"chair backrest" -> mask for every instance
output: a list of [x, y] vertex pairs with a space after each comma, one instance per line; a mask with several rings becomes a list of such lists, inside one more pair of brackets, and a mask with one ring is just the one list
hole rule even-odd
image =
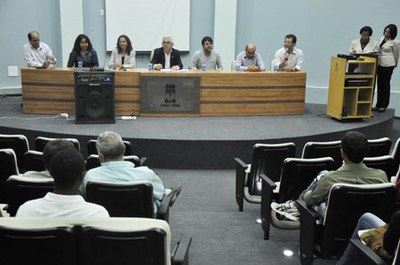
[[18, 167], [17, 164], [17, 158], [15, 152], [11, 149], [0, 149], [0, 203], [6, 203], [5, 188], [5, 184], [7, 179], [12, 175], [18, 175], [19, 173]]
[[231, 71], [236, 71], [237, 61], [236, 60], [232, 60], [231, 65]]
[[[93, 168], [99, 167], [101, 164], [100, 159], [99, 161], [99, 156], [94, 154], [92, 154], [88, 156], [86, 160], [86, 170], [89, 170]], [[141, 161], [138, 156], [132, 155], [128, 155], [130, 156], [124, 156], [124, 161], [128, 161], [132, 163], [137, 167], [142, 166]]]
[[363, 161], [366, 166], [369, 167], [383, 170], [386, 174], [389, 182], [391, 181], [391, 177], [396, 175], [397, 171], [393, 157], [389, 155], [384, 155], [386, 156], [370, 157], [365, 157]]
[[383, 138], [372, 139], [368, 139], [368, 142], [369, 150], [366, 157], [374, 157], [378, 156], [389, 155], [390, 153], [391, 146], [392, 142], [390, 138], [386, 137], [381, 137]]
[[9, 224], [4, 226], [2, 222], [9, 218], [1, 218], [0, 225], [0, 243], [2, 250], [0, 257], [0, 264], [8, 264], [12, 265], [23, 264], [31, 264], [52, 265], [56, 264], [63, 265], [72, 265], [77, 264], [77, 252], [75, 238], [72, 230], [72, 226], [67, 225], [59, 226], [48, 226], [42, 225], [47, 221], [41, 220], [42, 224], [37, 226], [30, 221], [22, 220], [26, 222], [25, 226], [21, 226], [21, 220], [16, 220], [17, 225]]
[[248, 176], [247, 183], [248, 188], [249, 186], [249, 193], [252, 195], [261, 195], [261, 191], [257, 184], [259, 174], [264, 174], [269, 177], [273, 181], [279, 181], [280, 177], [281, 169], [282, 164], [285, 159], [289, 157], [295, 157], [296, 149], [296, 145], [291, 142], [286, 143], [272, 144], [255, 144], [253, 148], [253, 153], [250, 172]]
[[400, 171], [400, 136], [396, 141], [396, 142], [393, 148], [391, 155], [393, 158], [395, 163], [395, 167]]
[[0, 134], [0, 149], [4, 149], [8, 148], [13, 149], [16, 155], [18, 167], [21, 172], [25, 171], [24, 170], [23, 163], [23, 154], [27, 151], [29, 150], [29, 143], [27, 137], [23, 135], [19, 134], [14, 135], [8, 134]]
[[[93, 154], [97, 155], [97, 151], [96, 144], [97, 140], [93, 139], [91, 139], [86, 143], [87, 151], [88, 156], [92, 154]], [[125, 145], [125, 151], [124, 155], [126, 156], [133, 155], [133, 150], [132, 145], [130, 141], [123, 140], [123, 141]]]
[[336, 166], [335, 164], [335, 169], [339, 168], [342, 165], [341, 148], [340, 146], [342, 141], [338, 140], [337, 141], [315, 142], [308, 142], [304, 145], [301, 158], [312, 158], [331, 157], [334, 159]]
[[23, 160], [24, 167], [25, 171], [41, 171], [45, 170], [45, 167], [42, 160], [43, 156], [43, 153], [39, 151], [32, 150], [28, 150], [28, 151], [24, 153]]
[[367, 212], [373, 213], [386, 222], [390, 221], [390, 218], [395, 210], [395, 200], [397, 191], [395, 185], [391, 183], [358, 185], [338, 183], [332, 186], [330, 190], [325, 216], [321, 243], [323, 255], [328, 257], [343, 250], [354, 229], [361, 215]]
[[74, 138], [54, 138], [38, 136], [38, 137], [35, 138], [34, 143], [34, 147], [36, 151], [37, 151], [43, 152], [43, 150], [45, 146], [48, 142], [53, 140], [60, 139], [64, 140], [71, 141], [75, 148], [79, 151], [80, 151], [80, 144], [78, 139]]
[[99, 204], [106, 208], [111, 217], [146, 217], [150, 218], [154, 217], [153, 194], [153, 190], [152, 186], [148, 181], [113, 182], [91, 180], [86, 185], [86, 192], [85, 192], [87, 201]]
[[[2, 248], [0, 259], [1, 264], [64, 264], [73, 265], [78, 264], [82, 265], [97, 264], [136, 264], [171, 265], [171, 232], [168, 223], [163, 220], [143, 218], [54, 218], [42, 217], [44, 218], [0, 218], [0, 241]], [[23, 255], [26, 250], [31, 256]], [[20, 230], [16, 237], [14, 230]], [[14, 255], [21, 255], [15, 259]], [[4, 249], [8, 253], [3, 253]]]
[[302, 159], [300, 158], [289, 158], [285, 159], [282, 166], [282, 170], [280, 182], [279, 194], [277, 200], [280, 203], [285, 202], [289, 200], [294, 200], [298, 199], [300, 194], [304, 190], [310, 185], [313, 180], [321, 171], [326, 170], [333, 170], [335, 165], [334, 160], [330, 157], [325, 157], [323, 158]]
[[7, 205], [7, 211], [11, 216], [15, 216], [18, 209], [21, 205], [27, 201], [34, 199], [41, 198], [45, 196], [47, 192], [53, 191], [54, 187], [54, 179], [50, 178], [42, 178], [28, 177], [13, 175], [8, 178], [5, 184], [5, 190]]

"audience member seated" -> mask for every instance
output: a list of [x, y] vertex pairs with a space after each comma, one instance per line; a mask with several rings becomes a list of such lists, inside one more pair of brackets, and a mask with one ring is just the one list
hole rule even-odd
[[78, 67], [78, 62], [82, 62], [82, 67], [98, 67], [99, 65], [98, 58], [96, 50], [92, 47], [92, 44], [89, 38], [84, 34], [79, 34], [75, 41], [73, 49], [70, 54], [68, 60], [67, 67]]
[[122, 160], [125, 150], [125, 145], [120, 135], [111, 131], [107, 131], [102, 133], [98, 136], [96, 145], [99, 157], [102, 164], [100, 167], [94, 168], [88, 171], [85, 177], [81, 190], [83, 194], [85, 194], [86, 184], [91, 180], [115, 181], [116, 182], [124, 181], [145, 180], [150, 182], [153, 187], [153, 195], [154, 209], [158, 209], [165, 192], [164, 186], [161, 179], [150, 169], [144, 166], [136, 167], [132, 162]]
[[[335, 171], [322, 171], [313, 181], [308, 188], [301, 193], [300, 198], [305, 201], [308, 206], [318, 206], [323, 203], [328, 199], [329, 192], [333, 184], [337, 183], [360, 184], [386, 183], [388, 180], [385, 172], [379, 169], [368, 168], [362, 161], [368, 152], [368, 142], [366, 138], [362, 133], [354, 131], [348, 131], [341, 140], [341, 153], [343, 160], [343, 165]], [[270, 207], [280, 214], [291, 220], [298, 221], [299, 217], [298, 209], [293, 201], [288, 201], [282, 204], [272, 203]]]
[[27, 66], [32, 67], [37, 67], [46, 68], [50, 66], [51, 64], [55, 64], [57, 60], [56, 59], [50, 47], [45, 43], [40, 41], [40, 35], [37, 31], [33, 31], [28, 33], [28, 38], [29, 42], [24, 45], [24, 56]]
[[237, 56], [236, 63], [237, 63], [237, 67], [240, 67], [240, 71], [247, 71], [252, 72], [265, 71], [265, 67], [264, 63], [260, 54], [256, 52], [256, 47], [253, 43], [248, 43], [246, 46], [244, 51], [240, 52]]
[[85, 172], [85, 163], [83, 157], [76, 149], [72, 147], [60, 151], [55, 154], [51, 160], [49, 169], [51, 175], [54, 179], [54, 191], [47, 193], [45, 197], [29, 201], [20, 206], [15, 217], [38, 217], [42, 216], [57, 217], [109, 217], [109, 215], [105, 208], [96, 204], [85, 202], [84, 198], [80, 195], [79, 187], [81, 186]]
[[50, 169], [50, 162], [54, 155], [58, 152], [65, 149], [70, 148], [74, 148], [72, 142], [66, 140], [58, 139], [57, 140], [53, 140], [48, 142], [45, 146], [45, 147], [43, 151], [42, 161], [45, 169], [44, 171], [28, 171], [23, 174], [24, 177], [47, 178], [52, 178], [49, 171]]
[[[365, 243], [375, 236], [376, 242], [370, 242], [374, 244], [374, 251], [384, 259], [391, 259], [393, 256], [400, 238], [400, 232], [399, 228], [400, 224], [400, 211], [396, 211], [393, 215], [388, 225], [385, 222], [375, 215], [371, 213], [366, 213], [361, 216], [353, 233], [351, 238], [358, 239], [363, 238]], [[353, 245], [349, 243], [344, 253], [336, 265], [349, 265], [356, 264], [355, 258], [354, 247]], [[360, 230], [367, 230], [369, 229], [373, 229], [375, 233], [371, 234], [372, 230], [367, 234], [359, 233]], [[364, 237], [370, 237], [369, 239]]]
[[153, 57], [151, 58], [151, 62], [153, 65], [153, 69], [155, 70], [168, 69], [175, 70], [179, 70], [183, 68], [183, 64], [182, 64], [179, 51], [173, 48], [174, 45], [173, 40], [171, 37], [163, 37], [162, 42], [162, 47], [155, 49], [153, 53]]

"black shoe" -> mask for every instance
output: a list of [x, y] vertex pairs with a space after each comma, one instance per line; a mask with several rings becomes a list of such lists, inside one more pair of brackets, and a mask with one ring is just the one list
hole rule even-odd
[[386, 110], [386, 108], [378, 108], [377, 111], [380, 112], [385, 112]]
[[377, 107], [373, 107], [372, 110], [373, 111], [377, 111], [379, 109]]

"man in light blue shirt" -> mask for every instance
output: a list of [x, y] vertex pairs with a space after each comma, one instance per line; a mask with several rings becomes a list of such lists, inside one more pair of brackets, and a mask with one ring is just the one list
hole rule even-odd
[[85, 177], [81, 189], [84, 194], [85, 192], [86, 185], [90, 180], [109, 181], [121, 182], [128, 181], [147, 181], [153, 185], [153, 199], [155, 210], [158, 209], [165, 192], [164, 186], [161, 179], [150, 169], [144, 166], [137, 167], [132, 163], [128, 161], [124, 161], [123, 158], [125, 150], [125, 146], [120, 135], [111, 131], [107, 131], [102, 133], [98, 136], [96, 145], [99, 158], [101, 162], [101, 166], [88, 171]]
[[236, 63], [239, 68], [240, 66], [240, 71], [248, 71], [252, 72], [265, 71], [265, 67], [264, 63], [260, 54], [256, 53], [256, 47], [253, 43], [248, 43], [246, 46], [245, 51], [240, 52], [237, 56]]

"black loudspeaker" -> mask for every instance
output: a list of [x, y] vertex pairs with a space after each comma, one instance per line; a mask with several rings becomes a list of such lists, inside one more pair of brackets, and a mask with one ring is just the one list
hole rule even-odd
[[92, 124], [115, 123], [115, 109], [114, 105], [115, 97], [114, 73], [110, 72], [75, 72], [75, 123], [80, 124]]

